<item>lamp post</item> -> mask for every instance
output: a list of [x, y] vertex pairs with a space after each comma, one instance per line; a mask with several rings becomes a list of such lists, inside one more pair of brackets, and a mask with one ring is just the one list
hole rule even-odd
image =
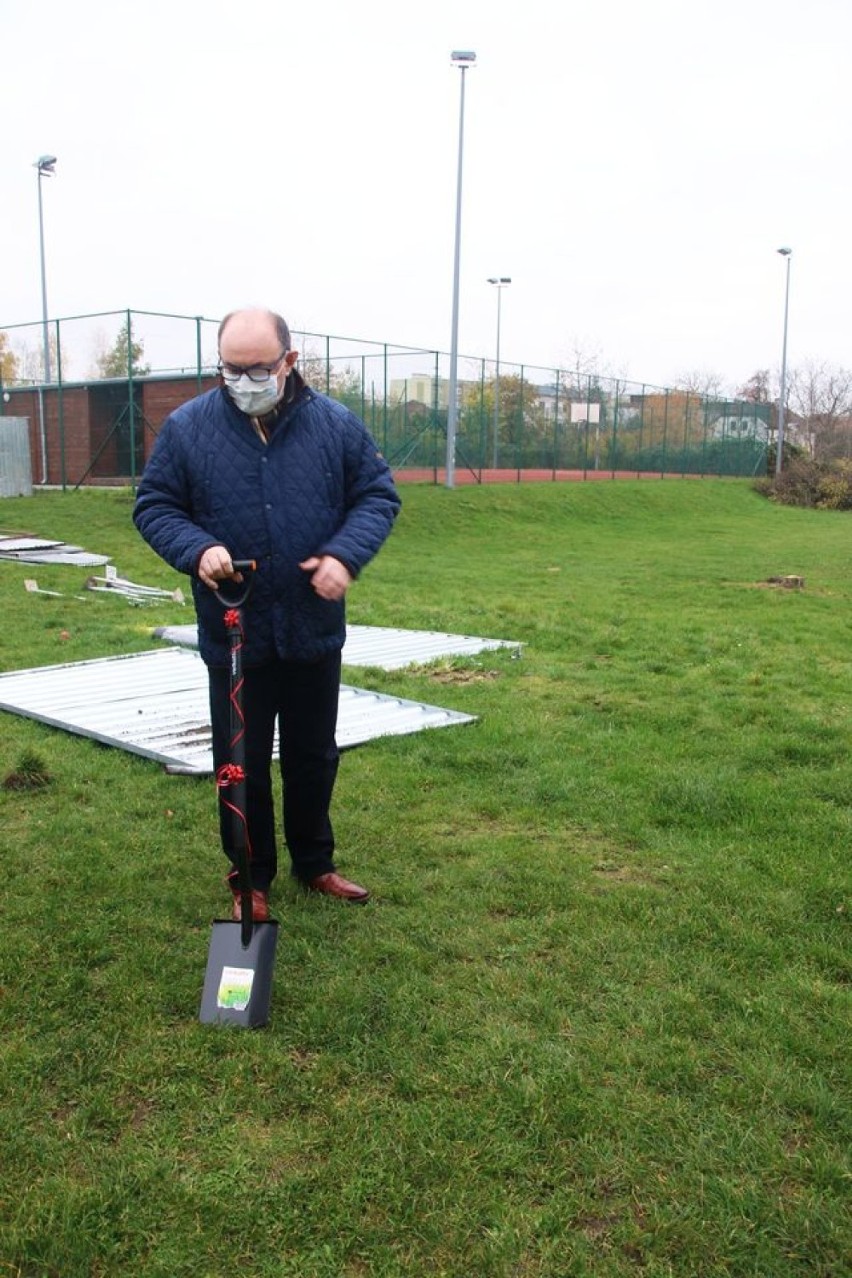
[[782, 470], [786, 398], [787, 344], [789, 300], [791, 248], [787, 247], [781, 247], [776, 251], [786, 259], [786, 275], [783, 338], [779, 404], [778, 409], [778, 422], [776, 446], [776, 465], [775, 469], [776, 479], [780, 476]]
[[500, 344], [501, 322], [501, 296], [503, 288], [511, 284], [511, 277], [489, 277], [487, 282], [497, 288], [497, 319], [496, 342], [495, 393], [493, 435], [492, 462], [493, 468], [497, 469], [498, 461], [499, 419], [500, 391]]
[[57, 157], [49, 155], [41, 155], [35, 163], [37, 170], [40, 256], [43, 328], [44, 381], [50, 384], [51, 376], [48, 325], [48, 315], [46, 281], [44, 238], [42, 195], [41, 183], [43, 176], [53, 176]]
[[458, 334], [462, 189], [465, 85], [466, 71], [477, 59], [474, 51], [452, 51], [451, 60], [461, 71], [456, 209], [453, 296], [446, 455], [446, 487], [453, 488], [455, 481], [455, 448], [458, 410], [457, 399]]

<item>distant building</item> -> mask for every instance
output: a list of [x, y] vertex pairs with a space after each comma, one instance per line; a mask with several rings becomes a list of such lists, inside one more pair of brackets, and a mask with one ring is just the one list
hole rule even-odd
[[[435, 374], [413, 374], [406, 378], [393, 379], [390, 381], [389, 398], [392, 405], [417, 403], [427, 405], [431, 408], [435, 405]], [[437, 408], [447, 411], [449, 403], [449, 383], [447, 379], [439, 378], [437, 384]]]
[[712, 435], [718, 438], [748, 437], [768, 441], [775, 428], [775, 408], [768, 404], [749, 403], [744, 401], [728, 402], [706, 402], [706, 413]]
[[141, 473], [160, 427], [168, 414], [192, 397], [219, 384], [216, 374], [204, 374], [136, 377], [131, 384], [125, 378], [101, 379], [47, 386], [7, 386], [4, 392], [0, 413], [29, 419], [30, 448], [34, 483], [42, 485], [124, 484]]
[[576, 388], [568, 388], [551, 383], [535, 386], [535, 405], [541, 409], [546, 420], [562, 423], [568, 421], [574, 424], [597, 424], [600, 420], [601, 407], [599, 389], [593, 398], [583, 398]]
[[774, 436], [776, 411], [774, 405], [753, 403], [740, 400], [721, 400], [708, 398], [678, 389], [667, 391], [652, 391], [629, 395], [629, 404], [638, 423], [650, 421], [687, 424], [691, 430], [697, 429], [709, 439], [754, 439], [769, 443]]

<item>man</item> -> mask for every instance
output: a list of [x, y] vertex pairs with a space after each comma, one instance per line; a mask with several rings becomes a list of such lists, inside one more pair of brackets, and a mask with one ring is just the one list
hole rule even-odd
[[[133, 518], [142, 536], [174, 569], [191, 575], [202, 659], [208, 665], [214, 768], [229, 763], [230, 673], [224, 611], [215, 595], [221, 581], [242, 580], [232, 561], [256, 560], [253, 588], [243, 608], [246, 822], [252, 869], [254, 921], [269, 919], [268, 892], [278, 869], [271, 774], [274, 726], [278, 717], [285, 836], [294, 874], [308, 889], [358, 904], [369, 899], [368, 890], [339, 876], [333, 860], [334, 838], [329, 812], [339, 759], [335, 736], [347, 589], [387, 538], [401, 505], [389, 469], [363, 423], [342, 405], [307, 387], [298, 370], [286, 321], [270, 311], [251, 309], [227, 314], [218, 331], [221, 385], [178, 408], [166, 419], [141, 478]], [[220, 803], [220, 832], [224, 852], [235, 865], [229, 814]], [[242, 917], [235, 868], [227, 877], [234, 897], [233, 918]]]

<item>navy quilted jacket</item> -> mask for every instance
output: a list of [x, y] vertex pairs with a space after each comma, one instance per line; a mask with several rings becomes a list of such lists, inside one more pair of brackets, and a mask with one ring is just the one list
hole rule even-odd
[[342, 405], [303, 386], [266, 444], [256, 434], [251, 419], [237, 409], [223, 390], [217, 388], [184, 404], [166, 419], [142, 476], [133, 515], [138, 530], [155, 551], [175, 569], [190, 575], [198, 619], [200, 654], [208, 665], [229, 665], [223, 606], [195, 575], [200, 557], [209, 546], [223, 544], [234, 558], [257, 560], [254, 588], [244, 609], [245, 665], [258, 665], [278, 658], [309, 661], [342, 647], [345, 639], [345, 604], [321, 599], [312, 589], [309, 575], [297, 565], [306, 558], [328, 554], [340, 560], [356, 576], [387, 538], [400, 505], [388, 466], [363, 423]]

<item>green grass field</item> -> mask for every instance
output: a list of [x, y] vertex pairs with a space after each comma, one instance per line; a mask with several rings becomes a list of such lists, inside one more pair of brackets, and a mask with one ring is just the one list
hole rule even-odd
[[[665, 481], [464, 489], [409, 487], [393, 538], [350, 595], [350, 621], [522, 640], [521, 660], [504, 651], [403, 672], [345, 671], [348, 682], [477, 714], [476, 724], [371, 743], [344, 754], [334, 808], [340, 868], [375, 891], [364, 910], [302, 895], [283, 874], [272, 898], [281, 924], [271, 1026], [259, 1032], [200, 1026], [196, 1019], [212, 918], [226, 906], [211, 781], [167, 776], [155, 763], [7, 714], [0, 715], [0, 779], [17, 773], [37, 784], [0, 789], [4, 879], [0, 939], [0, 1278], [391, 1278], [596, 1278], [675, 1275], [838, 1278], [850, 1271], [850, 834], [852, 830], [852, 526], [849, 515], [774, 507], [741, 482]], [[0, 563], [5, 670], [150, 648], [153, 627], [193, 619], [171, 601], [143, 609], [104, 595], [59, 599], [25, 594], [24, 576], [71, 596], [81, 592], [86, 570]], [[128, 492], [82, 492], [0, 502], [0, 529], [64, 538], [111, 556], [122, 577], [171, 588], [183, 583], [135, 535]], [[784, 573], [805, 577], [802, 591], [767, 584]]]

